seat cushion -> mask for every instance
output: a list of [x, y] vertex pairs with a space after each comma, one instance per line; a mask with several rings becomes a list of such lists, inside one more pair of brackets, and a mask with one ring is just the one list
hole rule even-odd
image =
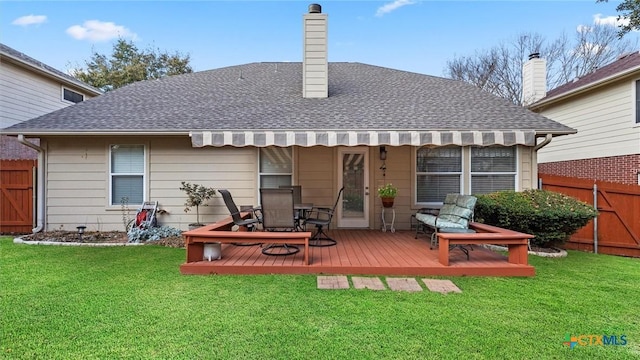
[[[427, 214], [417, 213], [415, 216], [417, 220], [433, 228], [441, 228], [445, 227], [450, 228], [467, 228], [468, 224], [465, 220], [458, 217], [451, 216], [446, 218], [440, 217], [435, 216], [431, 214]], [[437, 226], [435, 225], [437, 220]]]
[[431, 214], [420, 213], [416, 213], [415, 216], [416, 220], [417, 220], [423, 223], [432, 227], [435, 227], [436, 216]]

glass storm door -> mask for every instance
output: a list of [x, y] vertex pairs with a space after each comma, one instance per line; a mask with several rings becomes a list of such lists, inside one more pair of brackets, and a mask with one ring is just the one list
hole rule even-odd
[[339, 219], [338, 226], [344, 228], [369, 228], [368, 209], [368, 199], [369, 195], [368, 176], [368, 148], [364, 147], [358, 147], [356, 148], [339, 148], [339, 161], [338, 168], [341, 172], [338, 177], [339, 181], [339, 188], [344, 186], [344, 190], [341, 201], [338, 205], [338, 213]]

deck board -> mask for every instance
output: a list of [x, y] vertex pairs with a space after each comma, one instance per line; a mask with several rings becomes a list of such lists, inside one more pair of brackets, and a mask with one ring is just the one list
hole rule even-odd
[[421, 236], [416, 240], [414, 231], [383, 232], [378, 230], [333, 230], [329, 232], [332, 237], [338, 241], [337, 245], [328, 247], [310, 247], [310, 266], [303, 265], [303, 251], [287, 256], [272, 256], [262, 255], [260, 245], [248, 246], [222, 245], [222, 259], [211, 261], [201, 261], [186, 263], [181, 266], [181, 272], [185, 274], [330, 274], [357, 275], [442, 276], [535, 276], [535, 270], [532, 266], [512, 264], [508, 262], [508, 257], [476, 245], [470, 253], [470, 261], [459, 248], [450, 251], [450, 266], [444, 266], [438, 262], [438, 249], [430, 250], [428, 236]]

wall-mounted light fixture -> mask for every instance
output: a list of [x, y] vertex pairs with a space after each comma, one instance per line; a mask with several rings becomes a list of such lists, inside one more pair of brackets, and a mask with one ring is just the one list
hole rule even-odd
[[384, 160], [383, 161], [387, 159], [387, 151], [385, 146], [381, 146], [380, 149], [380, 160]]

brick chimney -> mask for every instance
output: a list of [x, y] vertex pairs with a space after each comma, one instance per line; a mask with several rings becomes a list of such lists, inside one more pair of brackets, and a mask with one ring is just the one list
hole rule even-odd
[[545, 97], [547, 89], [546, 76], [547, 69], [546, 68], [546, 60], [541, 58], [539, 53], [533, 53], [529, 55], [529, 60], [524, 63], [522, 74], [523, 78], [522, 85], [522, 102], [523, 106], [527, 106]]
[[324, 98], [328, 97], [328, 64], [327, 49], [328, 45], [327, 34], [327, 15], [321, 13], [321, 6], [317, 4], [311, 4], [309, 7], [309, 13], [303, 16], [303, 98]]

